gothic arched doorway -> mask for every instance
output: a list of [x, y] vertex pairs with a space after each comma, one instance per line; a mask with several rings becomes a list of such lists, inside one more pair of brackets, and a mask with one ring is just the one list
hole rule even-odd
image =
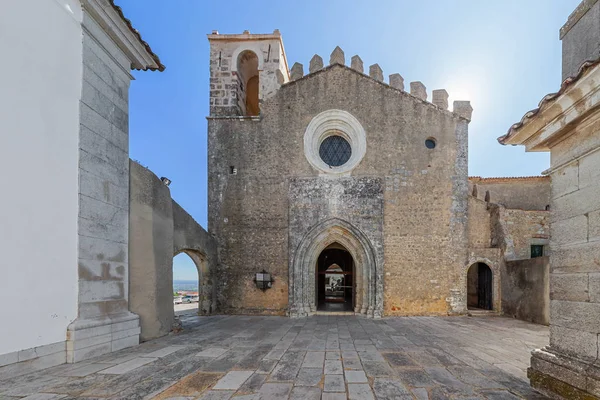
[[319, 260], [322, 253], [333, 248], [342, 249], [350, 255], [352, 262], [352, 284], [353, 290], [350, 305], [356, 314], [365, 314], [369, 316], [381, 317], [383, 313], [383, 279], [381, 271], [382, 261], [382, 256], [375, 252], [370, 240], [357, 228], [345, 221], [333, 218], [316, 225], [305, 234], [297, 246], [293, 247], [293, 254], [291, 259], [289, 283], [289, 316], [305, 316], [317, 311], [319, 300], [318, 290]]
[[493, 276], [491, 268], [486, 264], [482, 262], [471, 264], [467, 272], [467, 305], [469, 309], [478, 308], [478, 309], [491, 310], [493, 309]]
[[336, 242], [326, 247], [319, 256], [316, 267], [317, 269], [316, 279], [317, 293], [317, 310], [328, 311], [352, 311], [354, 308], [354, 262], [351, 254], [345, 247]]

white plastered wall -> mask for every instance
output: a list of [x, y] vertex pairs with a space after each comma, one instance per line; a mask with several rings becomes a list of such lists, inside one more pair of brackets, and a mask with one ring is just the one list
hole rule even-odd
[[65, 341], [67, 326], [77, 317], [77, 243], [79, 102], [81, 96], [82, 74], [82, 13], [79, 0], [17, 0], [3, 3], [0, 15], [0, 53], [2, 57], [2, 73], [0, 77], [0, 132], [3, 141], [0, 147], [0, 168], [3, 178], [0, 200], [0, 273], [0, 361], [12, 362], [6, 354]]

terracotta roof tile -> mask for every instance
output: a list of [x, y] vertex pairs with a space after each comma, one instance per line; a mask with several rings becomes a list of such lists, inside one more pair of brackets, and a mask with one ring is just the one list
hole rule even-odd
[[548, 176], [533, 176], [511, 177], [489, 177], [471, 176], [467, 178], [471, 182], [479, 182], [496, 183], [508, 181], [545, 181], [551, 178]]
[[[158, 66], [159, 67], [153, 67], [143, 68], [143, 70], [153, 70], [164, 71], [166, 67], [162, 64], [158, 56], [152, 50], [149, 44], [143, 40], [139, 31], [134, 28], [130, 20], [125, 17], [121, 7], [117, 6], [114, 2], [114, 0], [108, 0], [111, 5], [123, 20], [131, 31], [138, 39], [144, 46], [146, 50], [152, 57]], [[138, 70], [140, 68], [135, 68]]]
[[565, 92], [566, 89], [572, 84], [579, 80], [588, 70], [597, 65], [600, 64], [600, 58], [592, 60], [588, 60], [582, 63], [576, 75], [565, 79], [562, 84], [558, 92], [548, 94], [542, 98], [538, 105], [538, 107], [525, 113], [521, 120], [511, 126], [506, 134], [497, 138], [499, 144], [505, 144], [506, 140], [516, 131], [518, 130], [532, 118], [540, 112], [542, 108]]

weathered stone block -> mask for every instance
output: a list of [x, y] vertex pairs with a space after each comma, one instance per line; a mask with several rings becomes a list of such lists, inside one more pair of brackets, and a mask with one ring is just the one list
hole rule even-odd
[[383, 82], [383, 72], [381, 68], [378, 64], [374, 64], [369, 67], [369, 76], [381, 82]]
[[555, 246], [552, 248], [551, 267], [551, 271], [555, 273], [595, 272], [600, 272], [600, 265], [597, 260], [600, 260], [600, 247], [597, 242], [585, 242], [577, 244], [563, 247]]
[[592, 185], [567, 194], [553, 200], [552, 204], [553, 208], [551, 222], [559, 221], [577, 216], [584, 215], [596, 211], [600, 209], [600, 185]]
[[323, 59], [319, 55], [315, 54], [312, 58], [309, 65], [309, 73], [312, 73], [317, 71], [323, 68]]
[[419, 81], [415, 81], [417, 82], [411, 82], [410, 85], [410, 93], [414, 96], [422, 100], [426, 100], [427, 98], [427, 94], [425, 85], [421, 82]]
[[575, 162], [555, 171], [552, 175], [552, 198], [556, 199], [564, 195], [579, 190], [579, 185], [578, 179], [579, 171], [579, 166], [577, 162]]
[[584, 188], [588, 186], [594, 185], [598, 185], [600, 178], [600, 151], [595, 151], [579, 160], [579, 168], [578, 180], [579, 188]]
[[553, 221], [550, 227], [551, 231], [551, 243], [554, 245], [561, 245], [578, 243], [587, 242], [588, 234], [588, 218], [584, 215], [574, 217], [559, 221]]
[[109, 203], [121, 208], [127, 209], [129, 205], [129, 201], [128, 194], [124, 187], [118, 186], [111, 182], [80, 168], [79, 173], [79, 191], [95, 199]]
[[83, 103], [80, 103], [80, 124], [100, 135], [118, 147], [124, 149], [128, 149], [129, 143], [128, 132], [120, 129], [110, 121], [102, 117], [87, 105]]
[[[120, 208], [80, 194], [80, 199], [79, 203], [80, 209], [79, 216], [83, 218], [94, 221], [98, 221], [110, 225], [122, 225], [126, 228], [128, 220], [128, 210]], [[85, 235], [85, 232], [80, 231], [79, 233]]]
[[432, 103], [444, 110], [448, 110], [448, 100], [449, 96], [447, 91], [444, 89], [438, 89], [432, 91]]
[[354, 55], [351, 59], [351, 68], [361, 73], [364, 73], [364, 68], [362, 59], [357, 55]]
[[583, 273], [571, 274], [561, 274], [553, 273], [550, 278], [550, 299], [555, 300], [575, 301], [576, 302], [589, 300], [588, 279], [588, 274]]
[[404, 79], [399, 73], [396, 73], [389, 75], [389, 85], [395, 88], [403, 91], [404, 89]]
[[590, 332], [583, 331], [579, 329], [573, 329], [555, 325], [553, 320], [551, 318], [550, 335], [550, 345], [557, 350], [576, 357], [581, 358], [594, 359], [598, 353], [598, 334]]
[[[600, 333], [600, 304], [596, 303], [564, 301], [560, 300], [551, 300], [551, 321], [554, 326], [559, 326], [573, 329], [577, 329], [581, 332], [590, 332], [596, 334]], [[581, 274], [582, 279], [588, 280], [587, 274]]]
[[116, 186], [119, 186], [123, 188], [122, 190], [126, 191], [128, 179], [128, 168], [122, 166], [109, 163], [99, 158], [95, 155], [83, 150], [79, 151], [79, 167], [85, 171], [90, 172]]
[[88, 83], [84, 82], [82, 86], [81, 102], [87, 105], [107, 120], [114, 124], [118, 128], [123, 131], [128, 131], [128, 123], [129, 125], [128, 113], [118, 107], [108, 98]]

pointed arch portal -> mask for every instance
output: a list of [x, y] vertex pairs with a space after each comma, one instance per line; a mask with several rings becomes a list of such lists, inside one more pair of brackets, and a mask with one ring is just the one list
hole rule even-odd
[[[352, 276], [349, 280], [351, 284], [346, 286], [348, 279], [336, 279], [335, 286], [339, 285], [338, 280], [342, 280], [345, 287], [342, 293], [336, 293], [341, 298], [348, 308], [358, 314], [381, 317], [383, 309], [383, 285], [381, 277], [381, 266], [377, 266], [377, 259], [371, 242], [360, 230], [344, 220], [334, 218], [325, 221], [313, 227], [303, 238], [292, 256], [290, 271], [289, 312], [290, 316], [304, 316], [316, 312], [320, 304], [319, 285], [319, 272], [330, 267], [324, 259], [324, 255], [331, 252], [331, 256], [338, 265], [345, 277]], [[321, 293], [321, 303], [325, 303], [325, 294]], [[322, 290], [326, 290], [324, 281]]]

